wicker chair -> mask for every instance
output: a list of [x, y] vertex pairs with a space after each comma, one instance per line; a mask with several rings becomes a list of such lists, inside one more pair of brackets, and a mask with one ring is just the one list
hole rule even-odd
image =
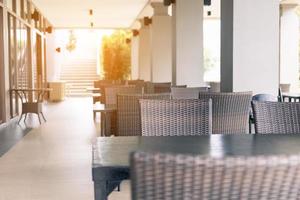
[[[130, 86], [118, 85], [111, 85], [109, 86], [104, 87], [104, 95], [103, 93], [104, 99], [104, 104], [107, 106], [112, 107], [116, 107], [117, 105], [117, 94], [141, 94], [143, 89], [135, 87], [134, 85]], [[118, 113], [114, 112], [112, 114], [111, 112], [109, 119], [111, 120], [106, 120], [107, 124], [105, 126], [106, 128], [105, 133], [107, 133], [107, 135], [115, 135], [117, 132], [117, 114]]]
[[170, 93], [171, 91], [171, 82], [167, 82], [165, 83], [153, 83], [154, 87], [154, 93]]
[[[267, 101], [276, 102], [278, 101], [278, 97], [275, 96], [270, 94], [257, 94], [252, 97], [252, 101]], [[252, 108], [250, 109], [249, 118], [249, 133], [253, 132], [252, 131], [252, 127], [253, 129], [252, 125], [254, 124], [254, 120]]]
[[140, 108], [139, 101], [141, 99], [166, 99], [166, 100], [170, 99], [170, 94], [168, 93], [162, 93], [160, 94], [123, 94], [117, 95], [117, 136], [138, 136], [142, 135], [141, 126]]
[[249, 199], [253, 200], [260, 199], [279, 199], [283, 200], [288, 199], [300, 199], [300, 155], [292, 155], [286, 156], [282, 155], [264, 156], [235, 157], [215, 158], [203, 156], [175, 155], [156, 153], [150, 153], [138, 152], [131, 155], [131, 167], [132, 199], [137, 200], [156, 199], [154, 200], [177, 199], [187, 199], [191, 200], [206, 199]]
[[115, 85], [117, 86], [109, 85], [111, 86], [106, 86], [104, 89], [104, 95], [103, 93], [104, 99], [104, 104], [109, 105], [116, 105], [117, 103], [117, 94], [133, 94], [142, 93], [142, 89], [133, 85], [127, 85], [129, 86], [121, 85]]
[[262, 134], [278, 134], [276, 133], [285, 134], [293, 134], [300, 133], [300, 103], [276, 102], [263, 102], [253, 101], [252, 104], [254, 119], [255, 129], [255, 133]]
[[189, 99], [184, 99], [182, 100], [140, 100], [141, 108], [142, 134], [144, 136], [175, 136], [194, 135], [198, 135], [211, 134], [212, 132], [211, 116], [212, 116], [211, 104], [211, 100], [205, 101], [200, 100], [196, 99], [195, 100]]
[[152, 82], [146, 81], [148, 82], [144, 82], [144, 93], [149, 94], [153, 94], [154, 92], [154, 84]]
[[212, 113], [213, 134], [236, 134], [247, 133], [248, 131], [249, 110], [251, 106], [251, 102], [252, 94], [251, 92], [224, 93], [200, 92], [198, 97], [203, 100], [212, 99], [212, 105], [213, 115]]
[[207, 87], [203, 87], [185, 88], [176, 88], [172, 87], [171, 90], [172, 99], [199, 99], [199, 93], [202, 91], [208, 91], [209, 88]]

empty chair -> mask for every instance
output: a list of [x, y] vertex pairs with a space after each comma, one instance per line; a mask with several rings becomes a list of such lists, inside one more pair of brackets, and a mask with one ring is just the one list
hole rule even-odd
[[204, 156], [174, 155], [158, 153], [150, 153], [138, 152], [131, 155], [131, 168], [132, 200], [138, 200], [153, 199], [157, 200], [174, 199], [248, 199], [256, 200], [257, 199], [300, 199], [300, 156], [296, 155], [284, 156], [285, 155], [237, 157], [214, 158]]
[[211, 100], [203, 101], [197, 99], [193, 100], [192, 99], [170, 100], [144, 100], [140, 100], [141, 110], [142, 132], [142, 136], [165, 136], [198, 135], [211, 134], [212, 129], [211, 118], [212, 114], [211, 107]]
[[139, 100], [142, 99], [170, 99], [170, 94], [168, 93], [163, 93], [159, 94], [121, 94], [117, 95], [117, 136], [138, 136], [142, 135], [141, 126], [141, 122], [140, 109]]
[[[275, 96], [270, 94], [257, 94], [252, 97], [252, 101], [267, 101], [276, 102], [278, 101], [278, 97]], [[249, 121], [249, 133], [253, 132], [252, 131], [252, 125], [254, 122], [253, 112], [251, 108], [250, 110]]]
[[[104, 103], [107, 107], [111, 107], [115, 108], [117, 105], [117, 94], [141, 94], [142, 92], [142, 88], [138, 88], [133, 85], [129, 86], [121, 85], [111, 85], [109, 86], [105, 86], [104, 89], [104, 95], [103, 93], [104, 99]], [[116, 134], [117, 132], [117, 116], [116, 112], [114, 112], [109, 114], [108, 120], [105, 120], [106, 122], [105, 128], [106, 127], [105, 133], [109, 133], [106, 135]]]
[[200, 92], [199, 98], [203, 100], [212, 99], [212, 130], [212, 134], [236, 134], [247, 133], [248, 131], [249, 110], [251, 106], [251, 102], [252, 94], [251, 92], [224, 93], [204, 92]]
[[117, 94], [129, 94], [142, 93], [142, 88], [137, 87], [133, 85], [127, 85], [129, 86], [121, 85], [114, 85], [116, 86], [111, 85], [110, 86], [106, 86], [104, 89], [104, 95], [103, 93], [104, 99], [104, 104], [109, 105], [115, 105], [116, 107], [117, 101]]
[[276, 102], [278, 101], [278, 97], [275, 96], [270, 94], [257, 94], [253, 96], [252, 99], [254, 101], [267, 101]]
[[171, 91], [171, 82], [167, 82], [165, 83], [153, 83], [154, 89], [154, 93], [170, 93]]
[[182, 88], [172, 87], [171, 90], [172, 99], [199, 99], [199, 95], [200, 91], [208, 91], [209, 88], [207, 87], [198, 87], [186, 88]]
[[253, 101], [252, 104], [254, 119], [255, 129], [255, 133], [262, 134], [291, 134], [300, 133], [300, 103], [280, 102], [263, 102]]

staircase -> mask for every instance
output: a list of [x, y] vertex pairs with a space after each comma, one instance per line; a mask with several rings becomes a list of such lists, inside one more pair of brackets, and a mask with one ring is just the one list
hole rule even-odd
[[93, 87], [93, 82], [99, 78], [96, 71], [96, 60], [84, 59], [79, 59], [77, 60], [73, 60], [66, 63], [62, 65], [61, 73], [60, 78], [61, 81], [65, 81], [67, 84], [67, 95], [70, 96], [88, 96], [89, 92], [85, 89], [88, 87]]

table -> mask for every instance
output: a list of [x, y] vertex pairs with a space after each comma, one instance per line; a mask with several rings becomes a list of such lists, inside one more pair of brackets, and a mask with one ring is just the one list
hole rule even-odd
[[300, 102], [300, 93], [283, 93], [282, 96], [284, 102], [287, 98], [288, 102]]
[[26, 120], [28, 112], [29, 113], [34, 113], [38, 115], [39, 123], [41, 124], [40, 114], [41, 114], [44, 120], [45, 121], [46, 121], [45, 117], [43, 113], [42, 107], [42, 103], [44, 98], [44, 95], [48, 92], [52, 91], [52, 89], [48, 88], [34, 88], [36, 89], [30, 88], [23, 89], [21, 88], [10, 89], [11, 92], [16, 92], [17, 96], [18, 95], [22, 102], [22, 111], [21, 116], [18, 122], [18, 124], [19, 124], [24, 114], [25, 114], [24, 123]]
[[93, 93], [100, 93], [101, 92], [101, 88], [89, 87], [87, 87], [86, 90]]
[[117, 110], [116, 106], [112, 105], [98, 104], [94, 104], [93, 107], [93, 111], [94, 119], [96, 118], [96, 114], [98, 111], [101, 115], [101, 136], [110, 135], [108, 134], [107, 134], [106, 130], [109, 130], [111, 125], [112, 125], [113, 119], [113, 115], [116, 114], [116, 110]]
[[131, 152], [139, 150], [149, 152], [162, 152], [188, 154], [214, 156], [229, 156], [242, 155], [246, 156], [255, 155], [292, 154], [300, 153], [300, 135], [254, 135], [245, 134], [241, 135], [221, 135], [197, 136], [149, 137], [102, 137], [95, 139], [93, 147], [93, 154], [92, 175], [94, 183], [94, 188], [95, 200], [100, 200], [107, 199], [107, 197], [122, 180], [129, 179], [129, 156]]
[[101, 104], [101, 95], [102, 97], [101, 92], [101, 88], [89, 87], [85, 89], [87, 90], [87, 91], [92, 93], [93, 100], [93, 104], [97, 103], [95, 102], [100, 102]]

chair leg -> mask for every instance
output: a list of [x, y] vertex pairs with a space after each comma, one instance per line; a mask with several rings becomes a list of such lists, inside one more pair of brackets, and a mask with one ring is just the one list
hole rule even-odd
[[41, 124], [41, 121], [39, 113], [36, 115], [38, 115], [38, 119], [40, 124]]
[[26, 121], [28, 113], [25, 114], [24, 123]]
[[23, 113], [22, 113], [18, 121], [18, 125], [19, 125], [21, 120], [23, 116]]
[[42, 111], [41, 114], [45, 122], [47, 121]]
[[252, 125], [251, 119], [249, 119], [249, 120], [249, 134], [251, 134], [252, 130], [251, 131]]

